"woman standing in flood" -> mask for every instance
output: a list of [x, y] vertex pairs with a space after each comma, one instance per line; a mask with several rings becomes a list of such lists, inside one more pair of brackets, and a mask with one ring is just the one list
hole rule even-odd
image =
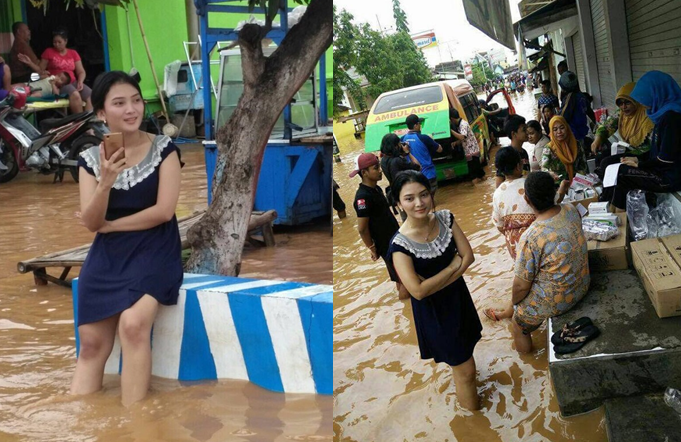
[[408, 217], [393, 238], [388, 253], [403, 284], [410, 293], [415, 326], [422, 359], [432, 359], [452, 365], [458, 400], [462, 407], [471, 410], [479, 409], [479, 399], [476, 386], [476, 369], [473, 351], [481, 336], [482, 326], [466, 284], [462, 276], [474, 260], [473, 252], [469, 243], [449, 210], [432, 211], [434, 204], [428, 179], [421, 173], [413, 171], [404, 171], [397, 175], [392, 186], [399, 207]]
[[160, 304], [176, 305], [183, 277], [180, 236], [175, 211], [179, 195], [181, 162], [179, 150], [167, 136], [155, 136], [139, 130], [144, 113], [144, 105], [140, 88], [136, 81], [122, 71], [104, 73], [97, 81], [92, 95], [94, 110], [112, 131], [123, 133], [124, 146], [106, 160], [103, 146], [95, 146], [82, 153], [79, 159], [79, 178], [82, 224], [97, 234], [80, 273], [78, 288], [78, 328], [80, 339], [79, 355], [71, 387], [71, 394], [86, 394], [101, 390], [104, 366], [112, 349], [117, 328], [122, 348], [122, 403], [127, 406], [145, 397], [149, 387], [151, 372], [150, 332]]

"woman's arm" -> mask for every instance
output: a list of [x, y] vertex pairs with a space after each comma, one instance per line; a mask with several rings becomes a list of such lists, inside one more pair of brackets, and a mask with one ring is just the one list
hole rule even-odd
[[475, 260], [473, 251], [467, 238], [458, 225], [455, 220], [452, 221], [452, 228], [453, 240], [455, 241], [458, 251], [459, 256], [461, 256], [462, 261], [461, 266], [435, 291], [438, 291], [452, 283], [462, 276], [468, 268]]
[[447, 267], [434, 276], [430, 278], [422, 280], [415, 272], [411, 258], [403, 253], [397, 252], [393, 254], [393, 262], [402, 282], [413, 297], [420, 300], [437, 292], [460, 278], [474, 260], [473, 251], [467, 239], [455, 221], [453, 221], [452, 228], [453, 239], [457, 245], [458, 253]]
[[530, 291], [532, 284], [532, 282], [527, 281], [516, 276], [515, 276], [513, 281], [512, 288], [512, 302], [514, 305], [517, 304], [525, 298], [526, 298]]
[[159, 184], [157, 196], [157, 201], [155, 205], [129, 216], [124, 217], [111, 221], [107, 221], [105, 225], [99, 230], [102, 233], [125, 231], [135, 231], [146, 230], [157, 226], [172, 219], [175, 214], [180, 188], [181, 174], [180, 170], [181, 168], [179, 158], [176, 152], [172, 152], [162, 163], [159, 172]]
[[79, 60], [75, 62], [75, 72], [77, 80], [76, 90], [81, 91], [83, 88], [84, 81], [86, 76], [86, 73], [83, 67], [82, 62], [83, 61]]
[[401, 252], [394, 252], [392, 256], [394, 266], [399, 276], [402, 283], [414, 298], [421, 300], [439, 291], [445, 282], [461, 267], [462, 259], [459, 255], [456, 255], [450, 264], [434, 276], [430, 278], [422, 280], [416, 272], [414, 268], [412, 258]]
[[125, 168], [125, 159], [117, 161], [122, 152], [122, 148], [111, 156], [110, 160], [104, 159], [104, 150], [102, 145], [100, 145], [100, 180], [99, 182], [83, 168], [79, 171], [79, 185], [80, 195], [81, 217], [82, 223], [92, 232], [98, 231], [105, 226], [106, 222], [105, 217], [108, 206], [110, 191], [118, 175]]

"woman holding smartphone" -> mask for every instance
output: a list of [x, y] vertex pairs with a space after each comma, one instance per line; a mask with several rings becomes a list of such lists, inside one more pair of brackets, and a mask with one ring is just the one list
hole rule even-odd
[[81, 221], [89, 230], [97, 233], [79, 276], [77, 321], [80, 339], [79, 355], [71, 387], [71, 394], [87, 394], [101, 390], [104, 367], [113, 347], [115, 335], [118, 329], [122, 350], [122, 404], [127, 406], [145, 397], [149, 387], [151, 372], [151, 353], [150, 332], [160, 304], [176, 305], [183, 276], [181, 257], [181, 243], [175, 211], [179, 195], [181, 170], [180, 151], [167, 136], [155, 136], [139, 130], [144, 113], [144, 104], [139, 84], [132, 78], [119, 70], [102, 74], [95, 84], [92, 97], [94, 111], [113, 132], [122, 134], [122, 147], [107, 156], [103, 145], [93, 147], [82, 153], [79, 162]]

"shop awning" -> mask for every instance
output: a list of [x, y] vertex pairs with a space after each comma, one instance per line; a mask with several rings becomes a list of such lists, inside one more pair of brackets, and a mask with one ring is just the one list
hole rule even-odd
[[530, 14], [513, 24], [514, 35], [522, 35], [523, 39], [530, 40], [547, 33], [561, 28], [569, 21], [573, 20], [578, 14], [577, 8], [575, 0], [555, 0]]
[[516, 49], [509, 3], [507, 0], [463, 0], [463, 5], [468, 22], [494, 40], [510, 49], [515, 51]]

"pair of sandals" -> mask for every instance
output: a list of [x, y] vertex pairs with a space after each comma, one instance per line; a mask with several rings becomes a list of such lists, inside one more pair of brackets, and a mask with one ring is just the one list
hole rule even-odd
[[582, 348], [588, 342], [599, 336], [600, 331], [593, 323], [589, 317], [582, 317], [573, 322], [565, 324], [562, 328], [554, 333], [551, 337], [551, 341], [554, 346], [554, 350], [556, 354], [565, 354], [572, 353]]

